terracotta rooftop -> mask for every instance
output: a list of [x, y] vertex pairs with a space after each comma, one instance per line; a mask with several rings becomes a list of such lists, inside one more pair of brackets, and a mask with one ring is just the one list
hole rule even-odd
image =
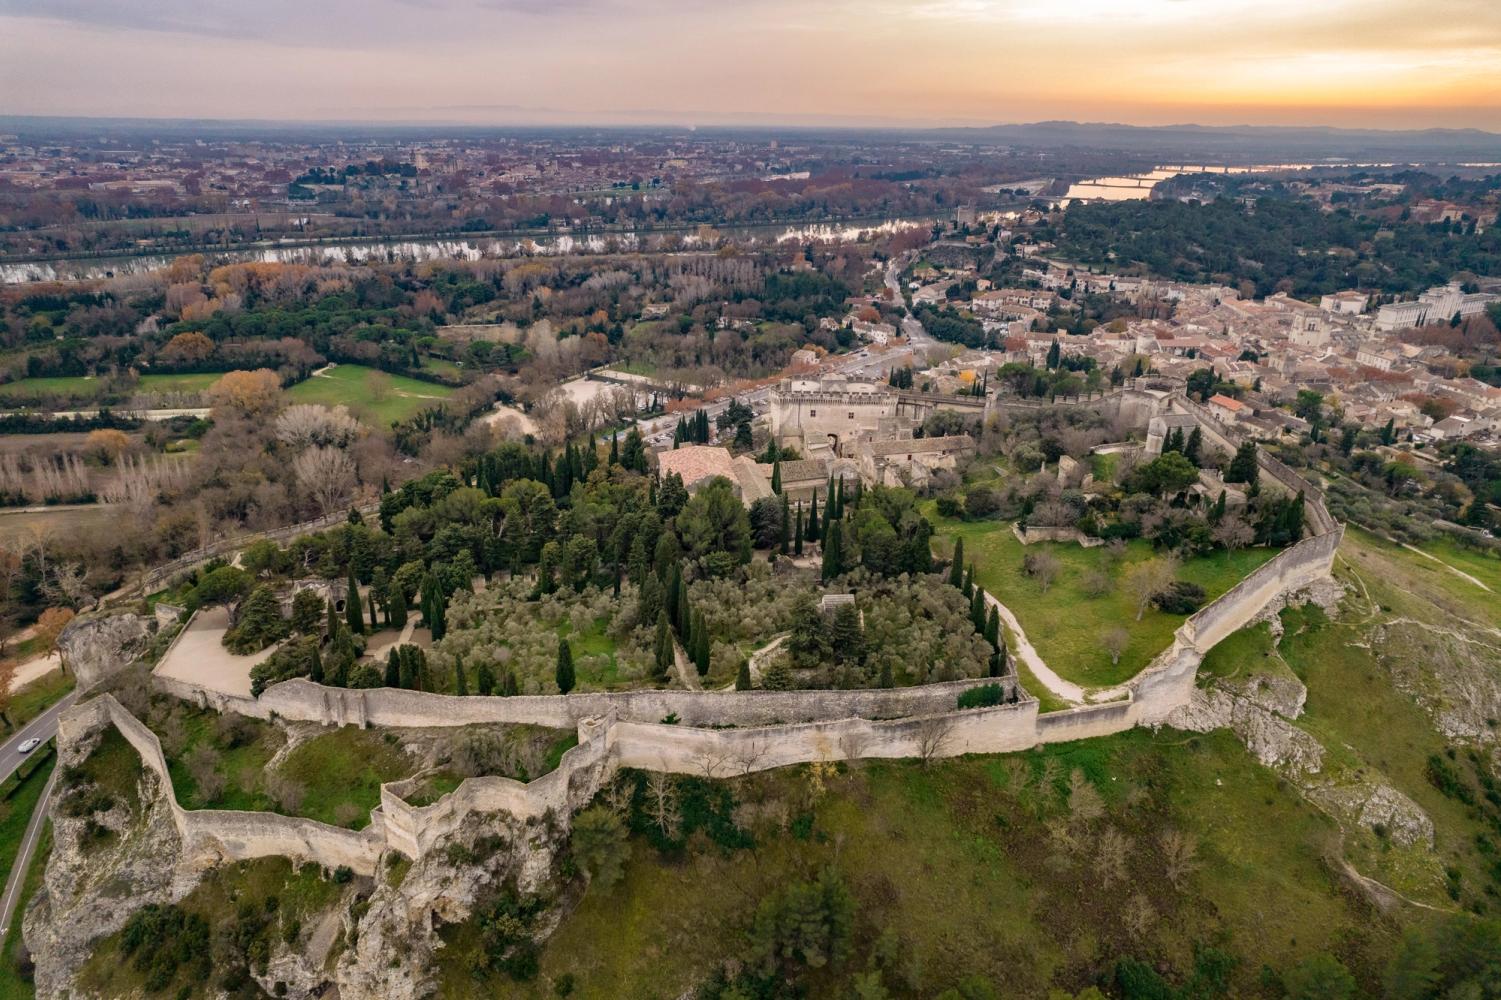
[[675, 473], [681, 477], [685, 486], [691, 488], [712, 477], [721, 476], [735, 482], [736, 478], [731, 456], [728, 450], [722, 447], [702, 445], [686, 445], [673, 450], [658, 453], [657, 458], [660, 471], [663, 476]]

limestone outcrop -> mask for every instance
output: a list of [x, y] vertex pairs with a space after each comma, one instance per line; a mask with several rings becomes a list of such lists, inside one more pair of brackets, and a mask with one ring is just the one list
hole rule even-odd
[[147, 650], [155, 630], [155, 619], [128, 614], [75, 618], [64, 628], [57, 641], [64, 668], [73, 672], [80, 690], [85, 690], [132, 663]]

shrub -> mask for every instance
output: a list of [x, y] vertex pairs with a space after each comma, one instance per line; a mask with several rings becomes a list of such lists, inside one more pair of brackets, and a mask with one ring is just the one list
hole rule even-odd
[[1203, 605], [1206, 594], [1202, 587], [1192, 583], [1181, 581], [1175, 581], [1166, 589], [1157, 593], [1152, 599], [1152, 604], [1164, 613], [1189, 615], [1195, 612]]
[[967, 709], [996, 706], [1004, 702], [1004, 692], [1000, 684], [986, 684], [966, 690], [958, 695], [957, 704], [958, 709]]

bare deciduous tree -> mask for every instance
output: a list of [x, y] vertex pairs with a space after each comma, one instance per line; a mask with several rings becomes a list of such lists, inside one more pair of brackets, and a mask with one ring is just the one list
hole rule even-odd
[[1102, 886], [1109, 888], [1126, 877], [1126, 863], [1131, 845], [1129, 839], [1113, 826], [1105, 829], [1098, 838], [1094, 859], [1094, 870]]
[[1255, 540], [1255, 530], [1239, 515], [1227, 515], [1212, 529], [1211, 536], [1216, 543], [1233, 552], [1250, 545]]
[[1173, 560], [1165, 558], [1153, 558], [1132, 566], [1126, 573], [1125, 584], [1137, 605], [1136, 620], [1140, 621], [1153, 597], [1165, 589], [1173, 582], [1176, 572], [1176, 565]]
[[360, 426], [343, 405], [332, 408], [310, 404], [299, 404], [288, 407], [278, 414], [273, 428], [278, 441], [298, 450], [313, 446], [345, 447], [359, 435]]
[[293, 471], [298, 483], [313, 499], [321, 515], [325, 515], [342, 505], [349, 495], [355, 483], [354, 465], [347, 453], [340, 449], [331, 447], [311, 447], [300, 453], [293, 461]]
[[1024, 556], [1023, 569], [1026, 574], [1037, 581], [1042, 591], [1046, 592], [1056, 578], [1061, 566], [1059, 560], [1052, 553], [1044, 552], [1029, 553]]
[[1159, 840], [1162, 853], [1165, 874], [1170, 884], [1177, 890], [1181, 891], [1187, 881], [1198, 868], [1197, 853], [1197, 841], [1194, 835], [1170, 828], [1162, 833]]
[[669, 838], [675, 837], [681, 822], [681, 812], [679, 807], [676, 786], [671, 776], [660, 772], [653, 772], [648, 777], [646, 790], [648, 814], [663, 836]]
[[947, 716], [935, 715], [925, 717], [918, 722], [916, 734], [917, 747], [920, 758], [925, 765], [941, 755], [950, 737], [953, 722]]
[[1102, 648], [1111, 656], [1113, 666], [1118, 664], [1121, 656], [1128, 646], [1130, 641], [1130, 634], [1124, 627], [1115, 626], [1105, 630], [1100, 639]]

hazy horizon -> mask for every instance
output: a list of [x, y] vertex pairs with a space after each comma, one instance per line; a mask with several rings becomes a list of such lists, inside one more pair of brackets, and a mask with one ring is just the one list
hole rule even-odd
[[1058, 120], [1135, 124], [1272, 125], [1397, 129], [1472, 128], [1501, 132], [1501, 5], [1479, 0], [1333, 0], [1313, 8], [1297, 0], [873, 0], [748, 0], [730, 7], [701, 0], [332, 0], [319, 6], [272, 0], [254, 6], [151, 0], [126, 8], [101, 0], [0, 0], [0, 114], [479, 125], [790, 125], [874, 127], [968, 126]]

